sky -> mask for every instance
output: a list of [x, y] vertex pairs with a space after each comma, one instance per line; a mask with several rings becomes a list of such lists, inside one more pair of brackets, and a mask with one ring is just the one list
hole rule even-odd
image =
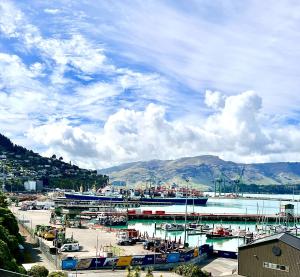
[[98, 169], [134, 161], [157, 159], [170, 159], [207, 154], [216, 155], [223, 159], [242, 163], [259, 162], [300, 161], [300, 9], [300, 1], [213, 1], [209, 0], [185, 1], [85, 0], [81, 1], [59, 0], [55, 1], [39, 0], [0, 0], [0, 131], [14, 142], [47, 156], [55, 154], [86, 168]]

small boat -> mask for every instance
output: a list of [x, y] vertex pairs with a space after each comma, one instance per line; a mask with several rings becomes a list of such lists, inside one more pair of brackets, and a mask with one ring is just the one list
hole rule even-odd
[[189, 223], [187, 227], [189, 231], [190, 230], [195, 231], [206, 232], [210, 231], [212, 229], [209, 225], [197, 223], [193, 222], [194, 223]]
[[182, 224], [170, 223], [164, 223], [166, 224], [162, 224], [161, 229], [165, 231], [184, 231], [184, 226]]
[[231, 238], [233, 237], [232, 232], [232, 230], [223, 228], [224, 227], [217, 227], [216, 229], [211, 232], [206, 233], [206, 237], [209, 239], [220, 239]]
[[99, 215], [94, 221], [94, 224], [97, 224], [105, 226], [122, 226], [127, 225], [127, 218], [124, 216], [109, 216], [102, 214], [103, 215]]

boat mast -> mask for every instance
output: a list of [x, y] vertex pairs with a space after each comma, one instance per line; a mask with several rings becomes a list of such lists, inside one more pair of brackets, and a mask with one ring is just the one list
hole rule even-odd
[[186, 196], [185, 211], [185, 216], [184, 231], [184, 248], [186, 247], [187, 231], [186, 233], [187, 221], [187, 210], [188, 194], [188, 184], [189, 180], [190, 179], [186, 178]]

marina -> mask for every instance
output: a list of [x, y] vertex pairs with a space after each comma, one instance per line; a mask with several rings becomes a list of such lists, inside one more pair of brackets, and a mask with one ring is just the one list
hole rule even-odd
[[[91, 228], [87, 230], [106, 230], [105, 227], [111, 227], [107, 230], [117, 230], [121, 228], [135, 229], [141, 234], [147, 234], [148, 237], [159, 237], [170, 240], [179, 240], [184, 241], [184, 226], [185, 214], [187, 221], [186, 234], [186, 241], [192, 247], [207, 243], [214, 246], [216, 250], [233, 251], [237, 251], [238, 246], [245, 243], [246, 232], [255, 233], [261, 233], [269, 234], [283, 230], [283, 226], [289, 226], [291, 232], [298, 233], [298, 228], [291, 229], [297, 224], [299, 219], [298, 208], [298, 202], [290, 202], [270, 200], [245, 199], [241, 201], [237, 199], [210, 198], [205, 206], [199, 206], [187, 205], [185, 213], [185, 206], [179, 205], [146, 206], [140, 205], [128, 207], [127, 205], [119, 206], [109, 205], [108, 203], [76, 201], [68, 199], [59, 198], [53, 202], [56, 204], [52, 210], [47, 212], [49, 219], [52, 223], [68, 226], [67, 230], [72, 230], [75, 237], [78, 228]], [[234, 232], [229, 240], [225, 238], [207, 237], [206, 234], [213, 231], [216, 227], [229, 228]], [[98, 221], [100, 217], [105, 218], [118, 217], [128, 218], [119, 224], [104, 224]], [[282, 213], [279, 207], [293, 203], [294, 209], [291, 213]], [[165, 229], [158, 226], [170, 226], [170, 228], [165, 227]], [[46, 225], [47, 218], [42, 220]], [[29, 215], [24, 211], [23, 216]], [[112, 243], [116, 244], [115, 237]], [[97, 241], [96, 236], [93, 241]]]
[[105, 270], [113, 268], [124, 269], [128, 266], [141, 266], [142, 270], [150, 266], [154, 269], [168, 271], [181, 264], [202, 264], [211, 259], [227, 259], [236, 263], [232, 270], [236, 268], [240, 248], [283, 233], [296, 238], [300, 232], [298, 206], [298, 202], [277, 200], [247, 199], [209, 197], [206, 205], [145, 205], [140, 203], [131, 206], [126, 202], [117, 205], [113, 202], [89, 200], [68, 199], [60, 196], [44, 202], [40, 201], [27, 201], [20, 203], [20, 207], [11, 207], [18, 220], [20, 227], [26, 229], [30, 233], [34, 232], [35, 240], [38, 240], [41, 249], [57, 267], [66, 270]]

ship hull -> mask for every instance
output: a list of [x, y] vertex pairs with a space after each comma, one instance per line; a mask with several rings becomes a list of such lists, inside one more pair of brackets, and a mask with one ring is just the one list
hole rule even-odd
[[[187, 201], [187, 205], [205, 205], [208, 199], [207, 197], [191, 198], [185, 199], [187, 198], [159, 198], [161, 197], [153, 198], [145, 198], [143, 197], [139, 199], [129, 200], [128, 199], [129, 203], [131, 201], [138, 202], [142, 204], [153, 203], [161, 204], [178, 205], [185, 205]], [[68, 199], [80, 200], [91, 201], [100, 201], [119, 202], [123, 202], [127, 201], [126, 199], [119, 197], [112, 197], [96, 195], [75, 194], [69, 193], [65, 193], [65, 197]]]
[[158, 203], [158, 204], [160, 203], [174, 205], [185, 205], [187, 200], [187, 205], [205, 205], [208, 199], [207, 197], [191, 198], [185, 199], [187, 198], [161, 198], [157, 197], [159, 198], [141, 198], [140, 200], [141, 202]]

